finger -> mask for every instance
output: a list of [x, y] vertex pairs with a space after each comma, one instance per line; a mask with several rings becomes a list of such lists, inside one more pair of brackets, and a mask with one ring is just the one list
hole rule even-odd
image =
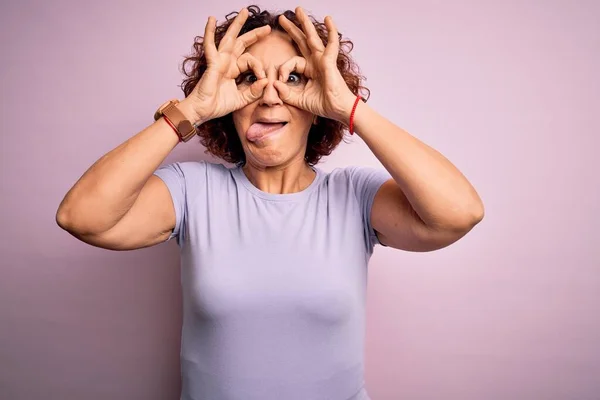
[[203, 42], [204, 51], [208, 60], [212, 60], [216, 56], [217, 50], [214, 39], [216, 26], [216, 22], [214, 18], [210, 16], [205, 27], [205, 32]]
[[328, 40], [327, 45], [325, 49], [324, 56], [328, 58], [333, 60], [337, 60], [338, 55], [339, 51], [339, 37], [337, 29], [333, 21], [332, 17], [328, 16], [325, 19], [325, 24], [328, 30]]
[[253, 71], [257, 78], [261, 79], [266, 78], [266, 74], [263, 66], [261, 62], [256, 58], [249, 53], [245, 53], [237, 59], [237, 65], [240, 72], [241, 73], [251, 70]]
[[300, 28], [299, 28], [286, 17], [284, 15], [280, 15], [279, 19], [279, 23], [290, 36], [298, 46], [302, 55], [305, 57], [309, 57], [311, 52], [308, 46], [306, 37]]
[[266, 25], [259, 28], [254, 29], [238, 37], [235, 44], [233, 53], [237, 57], [244, 53], [247, 47], [248, 47], [255, 43], [262, 38], [266, 37], [270, 33], [271, 29], [269, 25]]
[[282, 101], [293, 106], [300, 108], [299, 103], [300, 97], [299, 93], [292, 91], [291, 88], [284, 83], [280, 81], [273, 81], [273, 85], [277, 91]]
[[228, 28], [226, 33], [220, 42], [218, 49], [220, 51], [231, 46], [235, 43], [235, 39], [237, 38], [239, 33], [247, 19], [248, 15], [248, 11], [247, 8], [242, 8], [231, 24]]
[[312, 22], [304, 11], [301, 7], [296, 7], [296, 14], [303, 28], [304, 34], [306, 35], [309, 48], [314, 52], [324, 52], [324, 46]]
[[263, 94], [264, 90], [268, 83], [268, 79], [266, 77], [255, 82], [247, 88], [242, 90], [241, 95], [243, 100], [245, 104], [251, 103], [259, 99]]
[[286, 83], [288, 79], [291, 72], [295, 71], [299, 73], [304, 75], [307, 66], [307, 62], [305, 58], [298, 56], [294, 56], [287, 61], [279, 67], [279, 78], [282, 83]]

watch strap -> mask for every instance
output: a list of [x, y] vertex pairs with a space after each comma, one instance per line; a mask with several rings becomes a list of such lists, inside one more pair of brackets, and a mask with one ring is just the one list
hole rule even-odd
[[168, 105], [164, 108], [162, 112], [163, 116], [169, 120], [176, 129], [177, 133], [182, 141], [185, 142], [189, 141], [196, 133], [196, 129], [193, 125], [176, 106], [179, 101], [170, 101]]

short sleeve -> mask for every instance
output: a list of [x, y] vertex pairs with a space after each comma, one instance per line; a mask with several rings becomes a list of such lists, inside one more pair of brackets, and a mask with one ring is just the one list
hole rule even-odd
[[383, 183], [393, 177], [384, 169], [379, 169], [370, 167], [358, 166], [350, 168], [350, 179], [363, 216], [363, 221], [365, 228], [365, 237], [367, 241], [368, 252], [372, 252], [374, 246], [380, 243], [374, 230], [371, 223], [371, 211], [374, 199], [377, 192]]
[[174, 163], [159, 167], [153, 174], [157, 176], [165, 183], [171, 195], [176, 216], [176, 223], [173, 231], [167, 240], [171, 240], [175, 236], [180, 246], [184, 239], [185, 225], [187, 218], [186, 211], [187, 209], [186, 204], [187, 190], [185, 176], [181, 163]]

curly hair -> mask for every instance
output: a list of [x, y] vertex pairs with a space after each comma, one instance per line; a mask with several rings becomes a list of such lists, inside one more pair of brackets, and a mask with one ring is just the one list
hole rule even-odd
[[[200, 143], [205, 147], [207, 152], [226, 161], [234, 164], [243, 165], [246, 161], [245, 154], [230, 113], [222, 117], [210, 120], [197, 127], [197, 133], [200, 139]], [[343, 138], [346, 127], [340, 122], [325, 118], [317, 118], [317, 125], [312, 125], [309, 132], [306, 152], [304, 158], [309, 165], [314, 165], [324, 156], [330, 155]], [[370, 94], [370, 90], [361, 84], [365, 78], [360, 74], [359, 69], [349, 54], [353, 48], [353, 43], [346, 39], [338, 32], [340, 43], [340, 49], [337, 59], [337, 66], [350, 90], [356, 95], [361, 95], [366, 102]], [[203, 48], [203, 36], [195, 36], [192, 54], [184, 58], [181, 70], [186, 77], [180, 86], [186, 97], [191, 93], [207, 68], [207, 62]], [[269, 25], [272, 31], [287, 33], [280, 25], [278, 20], [281, 13], [298, 27], [302, 29], [294, 11], [288, 10], [278, 14], [266, 10], [262, 11], [256, 4], [247, 7], [249, 15], [238, 36], [265, 25]], [[215, 45], [218, 47], [227, 30], [239, 12], [233, 12], [226, 15], [226, 20], [215, 28]], [[310, 16], [311, 21], [324, 45], [327, 45], [328, 33], [325, 24]], [[297, 53], [301, 54], [298, 45], [292, 41]], [[191, 67], [188, 73], [186, 66], [191, 63]]]

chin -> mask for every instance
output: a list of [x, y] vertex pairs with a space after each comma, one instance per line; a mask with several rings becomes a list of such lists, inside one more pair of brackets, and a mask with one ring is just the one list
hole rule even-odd
[[299, 160], [303, 161], [306, 149], [303, 147], [299, 149], [298, 144], [290, 146], [285, 146], [282, 144], [271, 143], [261, 147], [251, 146], [245, 148], [246, 158], [246, 163], [256, 167], [260, 167], [264, 168], [269, 167], [274, 167], [293, 164]]
[[293, 147], [286, 145], [284, 140], [279, 140], [282, 138], [269, 138], [264, 140], [253, 142], [246, 141], [243, 147], [246, 155], [246, 159], [251, 165], [270, 167], [284, 164], [293, 157], [293, 151], [290, 151]]
[[247, 151], [246, 156], [247, 163], [248, 163], [254, 166], [269, 167], [273, 167], [278, 166], [284, 164], [292, 158], [285, 152], [275, 149], [265, 148], [260, 149], [254, 149]]

